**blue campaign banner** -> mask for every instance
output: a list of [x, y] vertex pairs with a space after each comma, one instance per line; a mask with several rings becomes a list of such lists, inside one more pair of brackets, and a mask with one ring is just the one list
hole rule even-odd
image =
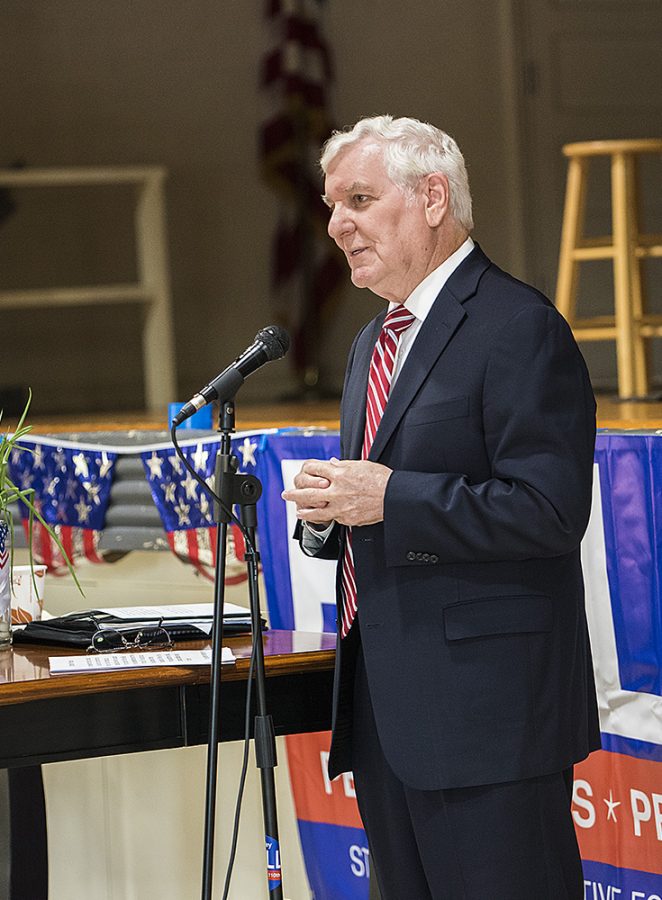
[[630, 900], [657, 900], [662, 897], [662, 603], [660, 582], [662, 534], [662, 437], [656, 434], [599, 433], [596, 443], [592, 517], [582, 546], [589, 623], [600, 712], [603, 749], [575, 768], [573, 814], [584, 865], [586, 900], [621, 897]]
[[660, 881], [660, 876], [644, 872], [630, 870], [610, 865], [583, 860], [584, 880], [584, 900], [662, 900]]
[[[600, 433], [596, 441], [593, 510], [582, 548], [589, 625], [600, 708], [603, 748], [576, 767], [573, 814], [584, 864], [586, 900], [662, 900], [662, 524], [662, 434]], [[283, 431], [260, 438], [256, 472], [265, 486], [259, 530], [271, 626], [301, 631], [335, 631], [334, 562], [307, 559], [292, 538], [296, 517], [279, 496], [305, 459], [339, 456], [338, 434], [333, 433]], [[321, 761], [328, 736], [303, 735], [288, 739], [293, 790], [306, 866], [316, 900], [367, 897], [369, 864], [365, 838], [350, 793], [339, 802], [336, 783], [329, 784]]]
[[302, 847], [306, 861], [306, 870], [314, 900], [367, 900], [369, 892], [369, 854], [364, 829], [300, 820], [299, 829]]
[[[271, 627], [300, 631], [335, 632], [335, 561], [317, 560], [306, 557], [292, 537], [296, 521], [292, 504], [285, 504], [281, 497], [282, 489], [289, 487], [304, 461], [311, 458], [326, 459], [339, 455], [339, 435], [334, 432], [304, 432], [285, 430], [274, 434], [264, 435], [258, 446], [256, 473], [263, 483], [264, 491], [259, 511], [260, 548]], [[286, 740], [291, 783], [305, 866], [313, 897], [317, 900], [367, 900], [369, 893], [369, 853], [355, 798], [351, 775], [330, 784], [326, 771], [330, 734], [290, 735]]]
[[659, 578], [662, 571], [662, 550], [659, 518], [662, 510], [662, 442], [658, 435], [603, 434], [597, 438], [596, 461], [599, 467], [607, 559], [607, 570], [622, 689], [662, 695], [662, 605], [659, 587]]
[[293, 505], [285, 503], [280, 496], [284, 488], [292, 485], [292, 480], [304, 461], [311, 458], [326, 459], [339, 455], [339, 437], [337, 432], [304, 432], [286, 429], [273, 434], [265, 434], [261, 438], [256, 456], [256, 472], [265, 489], [259, 508], [259, 526], [260, 548], [271, 627], [298, 631], [335, 632], [335, 561], [313, 560], [305, 556], [292, 536], [296, 522]]
[[349, 900], [367, 900], [369, 892], [370, 864], [369, 851], [357, 805], [353, 778], [350, 772], [331, 782], [328, 777], [327, 766], [331, 734], [324, 732], [287, 736], [286, 742], [293, 797], [307, 873], [315, 900], [335, 900], [340, 897]]

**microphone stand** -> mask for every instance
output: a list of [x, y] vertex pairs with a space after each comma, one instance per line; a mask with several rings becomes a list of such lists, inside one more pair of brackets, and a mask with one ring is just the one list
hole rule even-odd
[[223, 507], [229, 512], [235, 504], [240, 508], [240, 519], [246, 530], [246, 561], [248, 576], [257, 703], [254, 732], [256, 763], [260, 769], [267, 858], [267, 878], [270, 899], [283, 900], [279, 837], [277, 819], [274, 773], [277, 764], [275, 738], [272, 718], [266, 711], [266, 683], [258, 586], [258, 555], [256, 549], [257, 504], [262, 492], [262, 485], [255, 476], [237, 474], [238, 460], [231, 453], [231, 434], [235, 429], [235, 400], [226, 400], [220, 403], [219, 426], [221, 437], [215, 468], [215, 487], [223, 505], [214, 502], [215, 519], [217, 523], [217, 562], [215, 571], [209, 730], [208, 741], [202, 892], [202, 900], [212, 900], [213, 856], [220, 719], [220, 693], [222, 662], [223, 616], [225, 585], [227, 531], [230, 517]]

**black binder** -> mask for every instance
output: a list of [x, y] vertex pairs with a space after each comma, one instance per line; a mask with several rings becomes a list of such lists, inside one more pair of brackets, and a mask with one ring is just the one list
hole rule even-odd
[[[29, 622], [25, 627], [15, 627], [13, 631], [13, 642], [63, 645], [85, 649], [90, 646], [93, 637], [100, 627], [116, 629], [130, 642], [138, 633], [149, 628], [159, 627], [165, 630], [172, 641], [210, 640], [210, 635], [185, 619], [171, 617], [149, 620], [144, 617], [134, 621], [126, 618], [121, 618], [104, 611], [90, 610], [76, 612], [50, 619]], [[249, 614], [229, 613], [224, 615], [223, 626], [224, 636], [251, 632]]]

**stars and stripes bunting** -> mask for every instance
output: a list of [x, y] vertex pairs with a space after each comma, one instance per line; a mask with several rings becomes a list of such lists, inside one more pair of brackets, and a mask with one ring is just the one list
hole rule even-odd
[[[170, 548], [179, 559], [194, 566], [203, 577], [213, 581], [216, 562], [217, 527], [214, 523], [211, 496], [183, 465], [171, 445], [143, 450], [141, 458], [152, 496], [160, 515]], [[215, 483], [215, 467], [218, 445], [218, 437], [210, 440], [195, 442], [181, 448], [186, 459], [204, 482], [213, 490]], [[226, 584], [235, 584], [245, 581], [247, 577], [244, 561], [245, 546], [243, 536], [238, 526], [232, 523], [228, 531], [228, 542], [226, 556]], [[251, 434], [236, 437], [231, 448], [240, 461], [239, 471], [251, 475], [255, 470], [259, 437]]]
[[[21, 446], [13, 449], [10, 460], [10, 473], [13, 481], [23, 490], [33, 490], [33, 502], [43, 519], [57, 536], [71, 562], [83, 557], [94, 563], [104, 562], [103, 554], [99, 550], [99, 541], [104, 525], [117, 454], [101, 448], [84, 448], [63, 442], [62, 444], [37, 438], [21, 438]], [[46, 565], [52, 574], [64, 574], [67, 570], [65, 560], [59, 547], [46, 528], [37, 520], [32, 521], [32, 550], [35, 560]], [[19, 503], [24, 529], [29, 537], [29, 514], [26, 505]]]

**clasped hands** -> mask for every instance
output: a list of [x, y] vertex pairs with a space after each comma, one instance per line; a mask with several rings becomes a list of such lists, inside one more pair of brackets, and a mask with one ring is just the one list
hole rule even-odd
[[384, 519], [384, 498], [387, 484], [392, 470], [380, 464], [366, 460], [340, 460], [333, 458], [329, 461], [307, 460], [294, 480], [295, 488], [282, 492], [282, 499], [296, 503], [297, 517], [312, 524], [326, 525], [333, 521], [349, 526], [360, 526], [374, 524]]

